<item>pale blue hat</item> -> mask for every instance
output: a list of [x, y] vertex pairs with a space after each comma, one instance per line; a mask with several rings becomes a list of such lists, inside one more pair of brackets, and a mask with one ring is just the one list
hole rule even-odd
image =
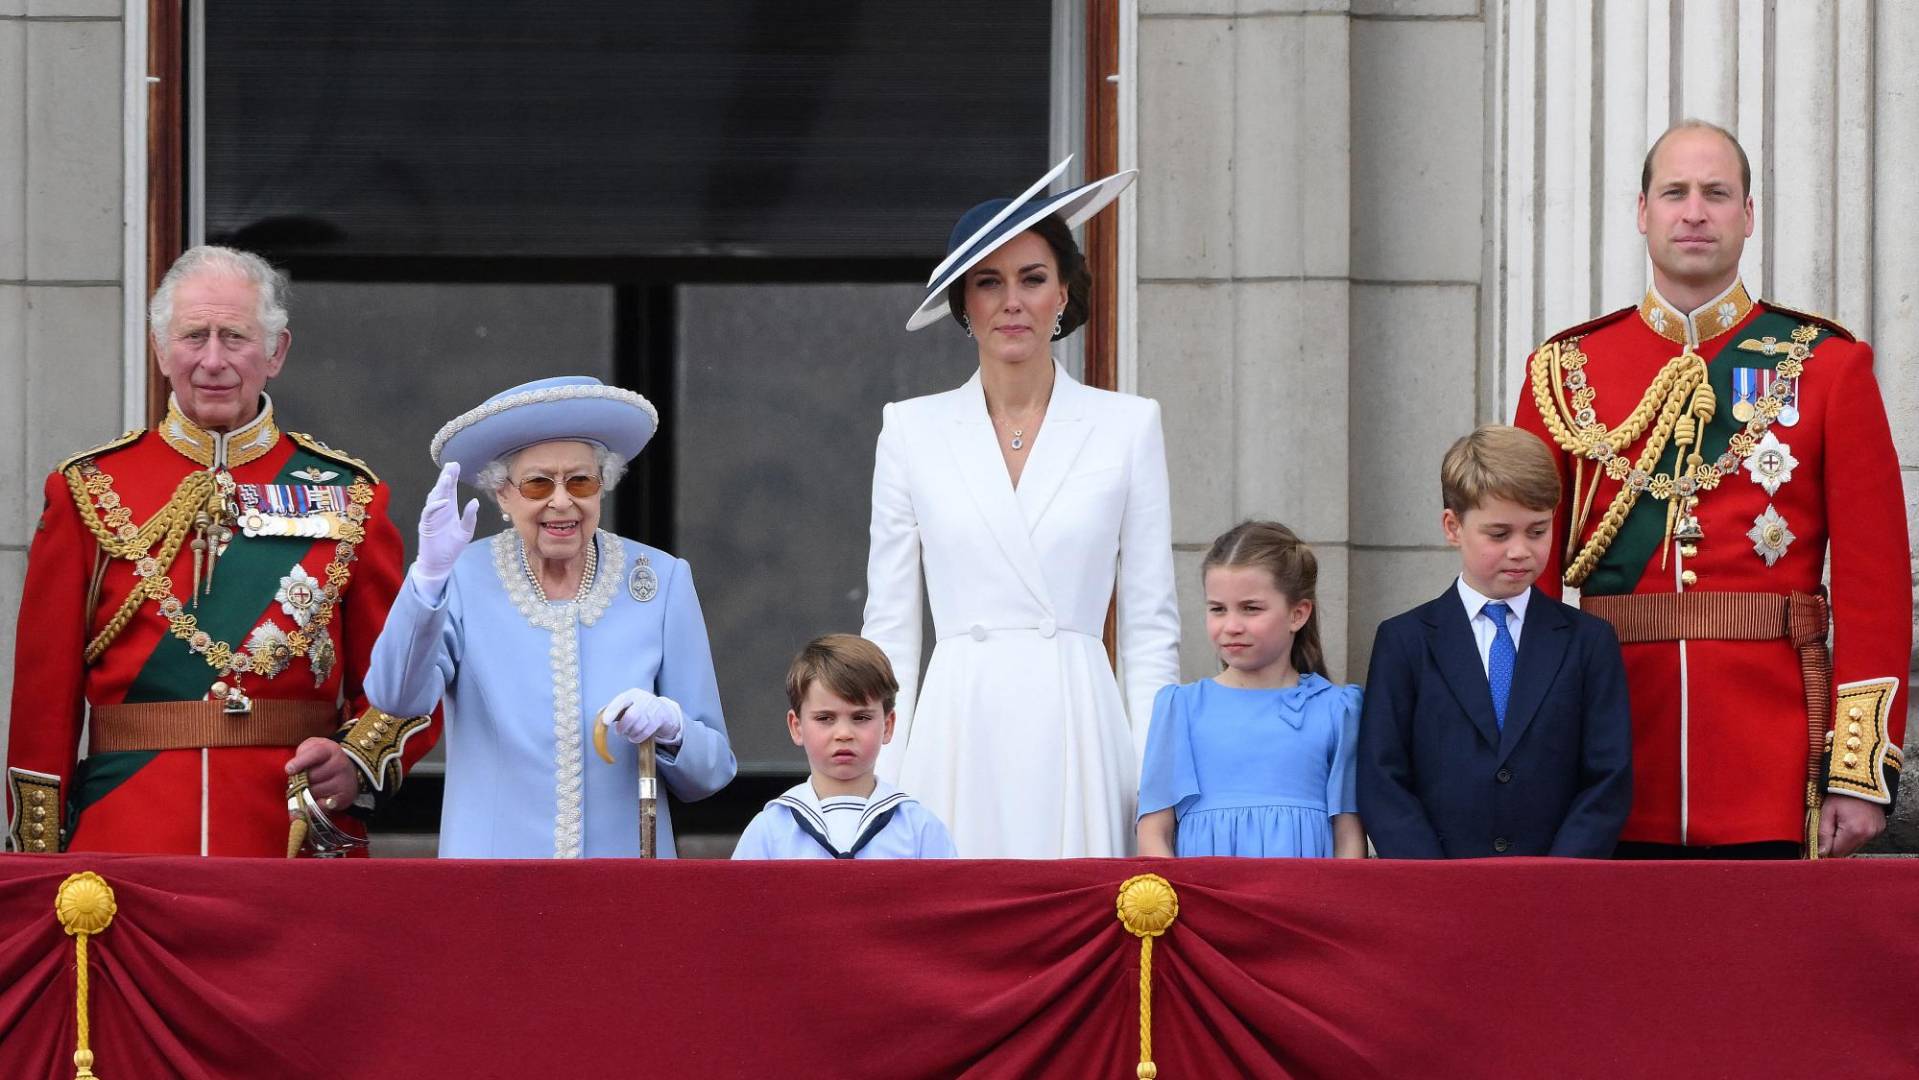
[[627, 462], [639, 453], [658, 429], [658, 411], [643, 395], [584, 376], [564, 376], [532, 381], [501, 392], [444, 425], [431, 440], [430, 453], [437, 468], [450, 461], [459, 463], [462, 480], [470, 484], [487, 464], [532, 445], [556, 440], [578, 440], [604, 447]]

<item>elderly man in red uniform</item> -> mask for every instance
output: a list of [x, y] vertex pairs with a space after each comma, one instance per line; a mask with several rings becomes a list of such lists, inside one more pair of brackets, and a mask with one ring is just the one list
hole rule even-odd
[[[47, 480], [45, 508], [32, 544], [19, 618], [7, 767], [10, 843], [16, 849], [278, 856], [290, 854], [290, 814], [330, 851], [349, 847], [364, 831], [353, 818], [393, 788], [436, 737], [427, 717], [395, 718], [368, 708], [360, 683], [401, 575], [402, 545], [387, 515], [387, 490], [364, 464], [308, 436], [282, 430], [263, 386], [282, 369], [289, 343], [283, 278], [257, 255], [203, 246], [184, 253], [167, 274], [149, 306], [153, 342], [172, 391], [165, 419], [152, 431], [134, 431], [63, 462]], [[77, 754], [84, 723], [89, 752]]]
[[1738, 276], [1740, 253], [1754, 226], [1749, 163], [1730, 132], [1689, 120], [1663, 134], [1645, 159], [1638, 219], [1653, 264], [1652, 287], [1639, 304], [1555, 335], [1532, 354], [1516, 420], [1560, 451], [1567, 493], [1556, 523], [1555, 563], [1539, 580], [1581, 589], [1581, 606], [1613, 622], [1624, 648], [1634, 731], [1634, 805], [1619, 846], [1622, 857], [1847, 856], [1882, 831], [1900, 773], [1904, 676], [1910, 664], [1912, 602], [1899, 470], [1868, 346], [1829, 319], [1752, 299]]

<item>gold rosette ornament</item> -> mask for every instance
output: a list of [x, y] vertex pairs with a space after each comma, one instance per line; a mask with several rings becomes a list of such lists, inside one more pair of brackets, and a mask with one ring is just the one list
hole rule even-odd
[[1152, 940], [1169, 930], [1178, 916], [1177, 893], [1165, 879], [1155, 874], [1144, 874], [1127, 879], [1120, 888], [1117, 899], [1117, 917], [1127, 931], [1140, 938], [1140, 1062], [1136, 1071], [1137, 1080], [1154, 1080], [1158, 1074], [1152, 1058], [1151, 1033], [1151, 976]]
[[87, 949], [89, 937], [106, 930], [118, 910], [112, 888], [95, 873], [88, 871], [71, 875], [63, 881], [56, 898], [56, 914], [66, 932], [75, 938], [76, 954], [76, 1035], [77, 1047], [74, 1057], [77, 1080], [87, 1080], [95, 1077], [89, 1039], [89, 966]]

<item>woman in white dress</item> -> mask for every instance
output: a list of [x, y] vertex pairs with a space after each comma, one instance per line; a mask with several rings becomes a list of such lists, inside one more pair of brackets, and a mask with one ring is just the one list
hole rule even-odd
[[[1049, 346], [1085, 322], [1090, 275], [1069, 231], [1112, 201], [1137, 175], [1130, 171], [1054, 195], [1043, 194], [1067, 161], [1018, 198], [985, 202], [961, 217], [909, 330], [952, 316], [978, 344], [980, 371], [956, 390], [886, 405], [876, 455], [864, 635], [886, 650], [900, 682], [895, 739], [882, 751], [878, 771], [947, 822], [960, 856], [969, 858], [1122, 856], [1131, 852], [1138, 767], [1157, 690], [1178, 680], [1178, 624], [1172, 567], [1167, 473], [1157, 402], [1082, 386], [1053, 360]], [[923, 686], [917, 686], [922, 653], [922, 574], [937, 636]], [[1116, 682], [1101, 635], [1117, 586], [1117, 651], [1125, 693]]]

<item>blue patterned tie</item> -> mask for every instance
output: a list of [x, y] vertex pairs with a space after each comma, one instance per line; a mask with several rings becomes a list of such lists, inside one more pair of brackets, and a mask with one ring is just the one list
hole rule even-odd
[[1509, 700], [1515, 667], [1516, 647], [1506, 620], [1510, 610], [1504, 601], [1492, 601], [1481, 608], [1485, 616], [1493, 620], [1497, 632], [1489, 649], [1488, 666], [1488, 678], [1497, 726], [1502, 731]]

